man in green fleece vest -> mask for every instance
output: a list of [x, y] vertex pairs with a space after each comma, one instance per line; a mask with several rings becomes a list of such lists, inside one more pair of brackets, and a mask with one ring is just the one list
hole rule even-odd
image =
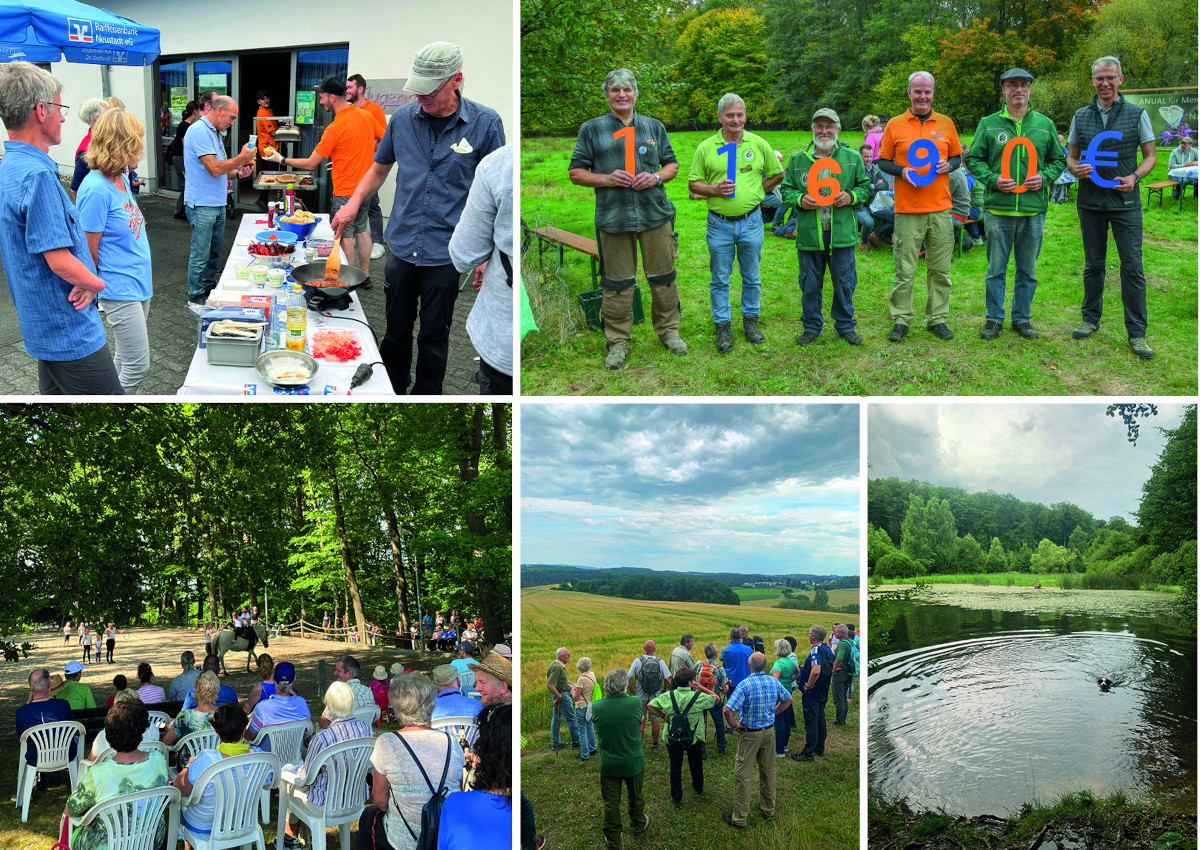
[[[796, 237], [804, 330], [795, 341], [802, 346], [812, 345], [823, 329], [822, 292], [826, 268], [830, 272], [832, 291], [831, 317], [838, 335], [852, 346], [861, 345], [862, 338], [855, 329], [853, 297], [857, 282], [854, 250], [858, 242], [855, 206], [866, 202], [870, 195], [870, 185], [862, 158], [858, 152], [839, 143], [840, 119], [834, 109], [822, 108], [815, 112], [812, 122], [813, 141], [807, 148], [794, 154], [789, 161], [781, 188], [784, 204], [796, 208]], [[832, 159], [841, 171], [834, 175], [831, 168], [822, 168], [810, 179], [812, 166], [821, 159]]]
[[1057, 141], [1056, 127], [1051, 119], [1028, 107], [1033, 75], [1021, 68], [1012, 68], [1000, 76], [1005, 108], [980, 120], [967, 157], [967, 168], [985, 187], [984, 220], [987, 237], [986, 321], [979, 335], [986, 340], [996, 340], [1003, 327], [1005, 313], [1006, 271], [1010, 255], [1015, 255], [1016, 268], [1012, 298], [1011, 328], [1025, 340], [1039, 337], [1031, 322], [1031, 307], [1036, 288], [1036, 264], [1042, 244], [1049, 188], [1065, 169], [1066, 158]]
[[636, 838], [644, 834], [650, 822], [644, 811], [643, 781], [645, 762], [641, 731], [643, 708], [640, 699], [627, 693], [629, 678], [625, 670], [618, 668], [606, 674], [603, 684], [604, 698], [592, 702], [592, 716], [600, 762], [600, 781], [604, 812], [603, 832], [608, 850], [622, 850], [622, 823], [620, 805], [622, 786], [627, 787], [628, 809], [631, 821], [631, 835]]

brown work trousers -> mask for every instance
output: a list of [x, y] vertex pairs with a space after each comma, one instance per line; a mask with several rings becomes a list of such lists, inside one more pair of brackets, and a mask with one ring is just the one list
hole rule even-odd
[[749, 815], [752, 781], [756, 762], [758, 767], [761, 812], [769, 817], [775, 814], [777, 764], [775, 745], [775, 730], [773, 725], [756, 731], [743, 731], [738, 734], [738, 744], [734, 770], [735, 778], [732, 819], [735, 824], [745, 827]]
[[[654, 331], [663, 342], [678, 335], [680, 305], [677, 285], [674, 278], [674, 262], [678, 255], [678, 239], [673, 230], [673, 221], [652, 229], [638, 232], [609, 233], [597, 230], [600, 273], [604, 283], [601, 313], [608, 348], [629, 347], [632, 334], [634, 285], [637, 268], [637, 254], [640, 245], [643, 269], [648, 281], [651, 294], [651, 318]], [[668, 277], [670, 282], [655, 282]]]

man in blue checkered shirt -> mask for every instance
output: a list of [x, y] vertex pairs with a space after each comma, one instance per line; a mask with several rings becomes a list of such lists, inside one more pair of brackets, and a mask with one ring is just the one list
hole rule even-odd
[[730, 728], [739, 732], [738, 747], [735, 763], [734, 810], [722, 814], [725, 823], [739, 829], [746, 829], [750, 803], [750, 790], [754, 764], [758, 764], [760, 788], [760, 811], [768, 821], [775, 816], [776, 767], [774, 727], [775, 716], [789, 707], [792, 701], [789, 691], [775, 678], [766, 674], [766, 656], [758, 651], [749, 657], [750, 675], [739, 683], [724, 708], [725, 718]]

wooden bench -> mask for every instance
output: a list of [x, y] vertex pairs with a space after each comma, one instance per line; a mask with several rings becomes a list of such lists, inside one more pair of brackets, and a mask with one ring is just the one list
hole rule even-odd
[[588, 256], [591, 261], [591, 269], [592, 289], [597, 288], [599, 284], [598, 263], [599, 258], [597, 240], [580, 236], [558, 228], [550, 227], [539, 227], [526, 229], [538, 239], [539, 269], [545, 252], [557, 246], [560, 264], [564, 263], [564, 245]]
[[[1146, 185], [1147, 195], [1147, 203], [1146, 208], [1148, 209], [1153, 195], [1157, 193], [1159, 200], [1159, 207], [1162, 208], [1164, 189], [1179, 186], [1179, 182], [1172, 180], [1166, 180], [1155, 183]], [[1179, 200], [1180, 202], [1180, 209], [1182, 209], [1183, 192], [1181, 192]]]

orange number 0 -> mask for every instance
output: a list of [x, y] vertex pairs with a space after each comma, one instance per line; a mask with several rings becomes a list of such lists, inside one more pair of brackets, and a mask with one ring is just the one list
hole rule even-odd
[[612, 134], [613, 138], [622, 140], [624, 144], [625, 170], [632, 175], [636, 174], [635, 153], [634, 126], [630, 125]]
[[[1011, 164], [1011, 156], [1016, 146], [1020, 145], [1026, 149], [1029, 157], [1029, 168], [1026, 179], [1036, 174], [1038, 161], [1036, 148], [1029, 138], [1015, 137], [1009, 140], [1002, 151], [1000, 178], [1005, 179], [1012, 179]], [[1022, 193], [1027, 191], [1028, 187], [1023, 183], [1012, 189], [1012, 193]]]
[[[818, 206], [832, 206], [841, 190], [839, 181], [832, 175], [840, 175], [842, 171], [839, 163], [831, 157], [825, 157], [815, 161], [808, 171], [807, 178], [807, 193]], [[830, 177], [820, 178], [820, 172], [824, 169], [830, 170]], [[822, 196], [819, 191], [825, 187], [831, 190], [829, 196]]]

